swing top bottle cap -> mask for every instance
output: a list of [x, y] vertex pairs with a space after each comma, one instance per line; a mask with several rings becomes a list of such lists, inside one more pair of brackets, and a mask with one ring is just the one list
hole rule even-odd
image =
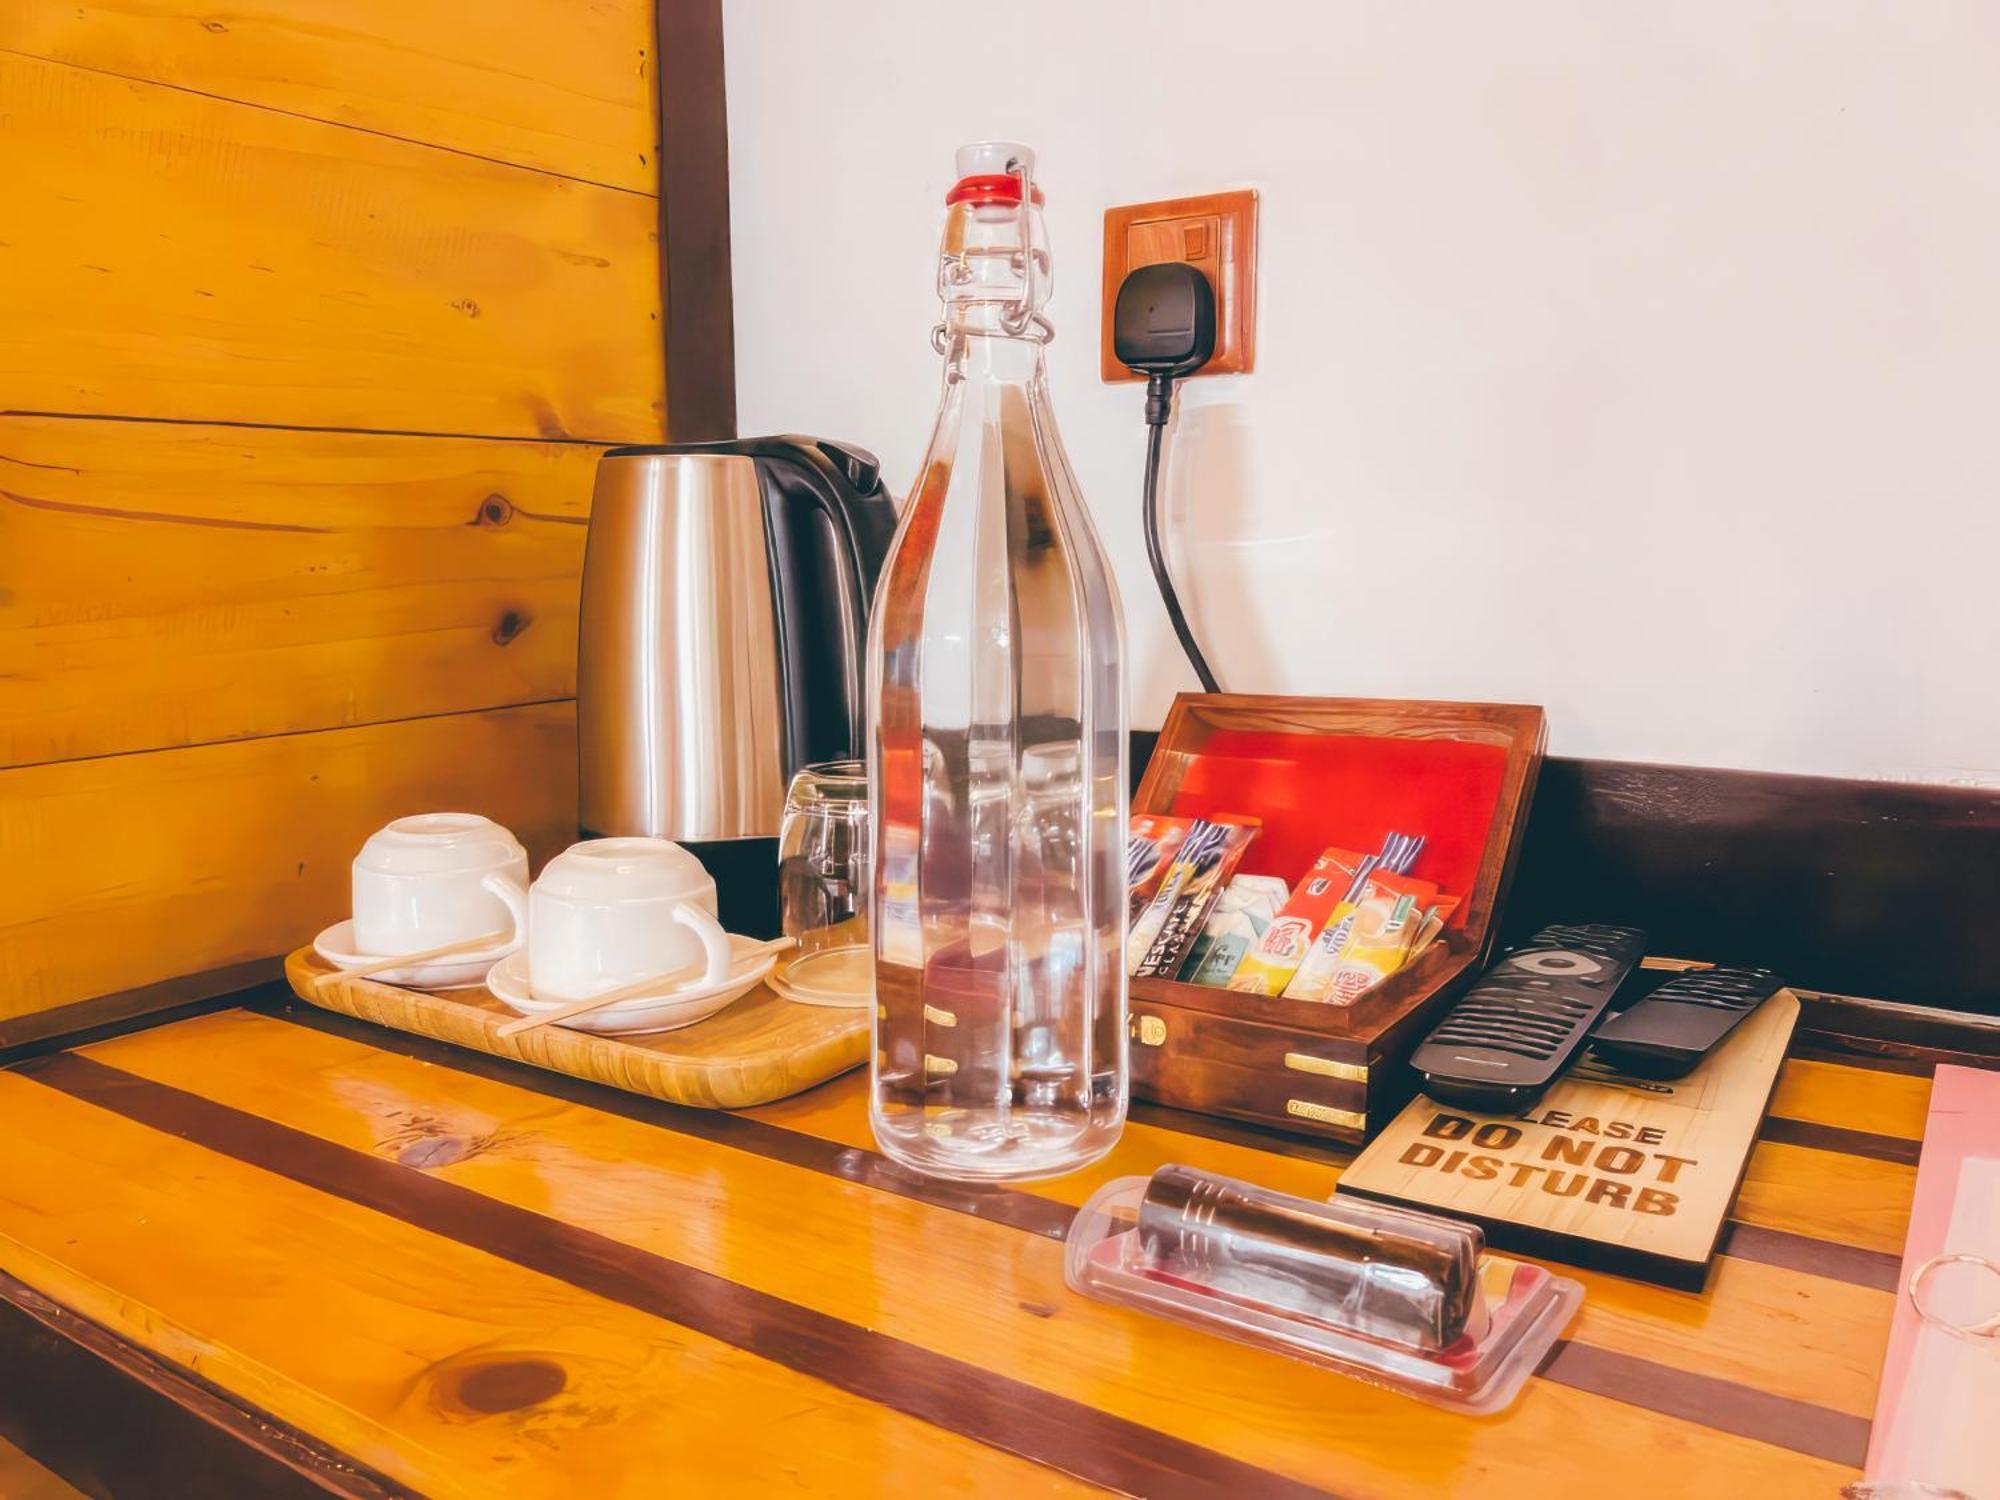
[[[1035, 162], [1034, 151], [1020, 143], [1008, 141], [991, 141], [968, 144], [958, 149], [955, 159], [958, 180], [946, 197], [947, 207], [967, 202], [979, 206], [991, 204], [1018, 205], [1021, 199], [1019, 172], [1024, 170], [1032, 181]], [[1045, 197], [1038, 186], [1032, 189], [1032, 199], [1039, 206]]]
[[979, 176], [1008, 176], [1023, 168], [1032, 176], [1035, 160], [1034, 151], [1022, 143], [1004, 140], [968, 143], [957, 149], [954, 161], [959, 178]]

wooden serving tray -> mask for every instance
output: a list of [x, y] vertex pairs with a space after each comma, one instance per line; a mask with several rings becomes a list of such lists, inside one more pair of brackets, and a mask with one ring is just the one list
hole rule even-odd
[[841, 1009], [786, 1002], [761, 984], [718, 1014], [683, 1030], [629, 1038], [595, 1035], [552, 1024], [505, 1039], [496, 1035], [500, 1025], [517, 1016], [482, 987], [435, 993], [408, 990], [364, 979], [347, 979], [307, 946], [289, 954], [284, 968], [292, 990], [308, 1003], [360, 1019], [681, 1105], [731, 1110], [771, 1102], [819, 1084], [867, 1061], [872, 1019], [868, 1009]]

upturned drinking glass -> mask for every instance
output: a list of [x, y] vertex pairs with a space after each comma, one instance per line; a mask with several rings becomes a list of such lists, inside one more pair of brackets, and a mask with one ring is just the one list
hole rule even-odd
[[945, 314], [932, 339], [944, 361], [942, 398], [931, 442], [886, 564], [873, 613], [869, 659], [871, 808], [875, 847], [872, 915], [877, 1011], [870, 1117], [881, 1150], [909, 1168], [955, 1179], [1008, 1180], [1058, 1175], [1104, 1155], [1120, 1135], [1128, 1101], [1125, 945], [1126, 716], [1122, 614], [1111, 573], [1057, 432], [1044, 362], [1051, 269], [1030, 151], [1009, 142], [962, 148], [943, 238], [938, 284]]
[[778, 963], [785, 989], [830, 1003], [833, 997], [867, 1004], [872, 960], [866, 925], [869, 893], [869, 814], [866, 766], [859, 761], [842, 761], [808, 765], [795, 774], [789, 787], [779, 835], [779, 880], [781, 931], [797, 943]]

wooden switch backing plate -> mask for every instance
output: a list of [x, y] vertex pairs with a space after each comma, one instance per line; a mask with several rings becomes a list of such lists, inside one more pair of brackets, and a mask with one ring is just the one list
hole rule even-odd
[[1113, 348], [1113, 314], [1117, 292], [1128, 272], [1141, 266], [1179, 260], [1193, 264], [1207, 277], [1216, 296], [1218, 329], [1215, 355], [1198, 375], [1250, 372], [1254, 367], [1255, 283], [1258, 194], [1246, 189], [1211, 195], [1110, 208], [1104, 215], [1101, 370], [1105, 382], [1129, 382], [1141, 379], [1117, 361]]

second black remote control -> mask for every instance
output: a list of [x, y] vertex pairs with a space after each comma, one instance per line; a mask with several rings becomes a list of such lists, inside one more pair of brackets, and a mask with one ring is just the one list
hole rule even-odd
[[1414, 1052], [1411, 1060], [1425, 1094], [1442, 1103], [1491, 1112], [1519, 1111], [1537, 1100], [1573, 1060], [1615, 992], [1644, 956], [1646, 936], [1640, 929], [1598, 924], [1556, 924], [1539, 931], [1528, 943], [1506, 955], [1481, 976]]
[[1781, 981], [1767, 968], [1715, 968], [1682, 972], [1604, 1023], [1591, 1038], [1592, 1048], [1603, 1061], [1621, 1072], [1647, 1079], [1674, 1079], [1686, 1075], [1765, 999], [1781, 987]]

